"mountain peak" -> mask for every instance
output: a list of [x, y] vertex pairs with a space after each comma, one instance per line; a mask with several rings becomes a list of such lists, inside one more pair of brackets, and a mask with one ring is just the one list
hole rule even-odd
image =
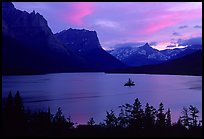
[[153, 49], [147, 42], [146, 44], [140, 47], [141, 48], [145, 50], [152, 50]]
[[34, 10], [29, 14], [34, 14], [35, 16], [35, 10]]
[[11, 10], [15, 9], [15, 8], [12, 2], [2, 2], [2, 9], [7, 10]]
[[149, 47], [151, 46], [147, 43], [144, 43], [146, 44], [142, 47]]

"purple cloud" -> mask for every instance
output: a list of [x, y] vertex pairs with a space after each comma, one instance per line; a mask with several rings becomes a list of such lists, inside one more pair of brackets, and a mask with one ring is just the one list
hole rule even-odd
[[173, 34], [172, 32], [172, 35], [177, 36], [181, 36], [178, 32], [174, 32]]
[[182, 25], [184, 26], [180, 26], [177, 28], [181, 29], [188, 28], [188, 26], [186, 25]]
[[201, 28], [203, 27], [199, 25], [195, 25], [194, 28]]

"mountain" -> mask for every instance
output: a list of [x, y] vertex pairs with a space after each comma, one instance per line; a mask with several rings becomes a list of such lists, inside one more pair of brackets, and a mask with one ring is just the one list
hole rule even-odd
[[128, 68], [124, 70], [122, 69], [121, 71], [120, 69], [113, 71], [110, 72], [115, 73], [129, 73], [148, 74], [169, 74], [188, 75], [197, 75], [202, 76], [202, 50], [199, 50], [189, 55], [169, 61], [168, 62], [154, 65], [149, 65], [138, 67], [134, 67]]
[[2, 59], [3, 64], [2, 69], [3, 74], [36, 74], [40, 73], [61, 72], [74, 71], [79, 69], [85, 67], [85, 63], [80, 58], [73, 54], [70, 50], [66, 49], [63, 45], [53, 34], [46, 21], [43, 16], [38, 13], [34, 11], [30, 13], [23, 11], [17, 10], [11, 2], [2, 2], [2, 54], [3, 52]]
[[167, 56], [168, 59], [171, 59], [172, 57], [176, 57], [176, 55], [177, 55], [181, 52], [187, 50], [184, 48], [176, 48], [172, 49], [168, 49], [162, 50], [160, 52], [164, 54], [166, 56]]
[[184, 48], [167, 49], [160, 51], [160, 52], [167, 56], [168, 60], [176, 59], [182, 57], [193, 53], [197, 51], [202, 49], [202, 45], [190, 45]]
[[136, 47], [132, 44], [126, 43], [128, 44], [116, 45], [120, 47], [112, 50], [106, 51], [108, 52], [124, 63], [128, 65], [133, 67], [138, 66], [142, 66], [146, 65], [157, 64], [167, 62], [193, 53], [197, 51], [202, 49], [202, 45], [198, 44], [190, 45], [184, 48], [165, 49], [160, 51], [149, 46], [148, 42], [144, 45], [139, 47], [138, 46]]
[[158, 50], [151, 47], [150, 47], [148, 43], [145, 44], [145, 45], [138, 47], [127, 47], [129, 46], [117, 48], [111, 51], [110, 50], [110, 54], [114, 56], [118, 59], [122, 61], [124, 63], [130, 66], [140, 66], [144, 65], [160, 63], [168, 59], [168, 57], [166, 56]]
[[88, 65], [92, 66], [92, 70], [95, 71], [102, 71], [116, 68], [120, 68], [127, 67], [127, 66], [108, 53], [101, 47], [96, 31], [91, 31], [83, 29], [82, 30], [70, 28], [59, 33], [56, 33], [55, 35], [65, 46], [65, 48], [70, 50], [78, 56], [85, 60]]

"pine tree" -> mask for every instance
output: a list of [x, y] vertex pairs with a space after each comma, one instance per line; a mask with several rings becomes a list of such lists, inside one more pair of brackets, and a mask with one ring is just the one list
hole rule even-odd
[[71, 117], [69, 116], [67, 119], [67, 128], [73, 128], [74, 123], [71, 121]]
[[182, 121], [180, 116], [176, 123], [173, 123], [173, 127], [178, 129], [185, 128], [182, 124]]
[[166, 121], [166, 125], [167, 127], [171, 127], [171, 112], [169, 108], [166, 114], [167, 118]]
[[115, 115], [113, 110], [112, 109], [110, 113], [108, 112], [107, 111], [106, 120], [105, 118], [106, 125], [108, 128], [112, 128], [117, 126], [118, 124], [117, 125], [118, 121], [117, 123], [117, 117]]
[[130, 125], [131, 124], [130, 126], [136, 128], [142, 128], [143, 126], [143, 120], [144, 114], [142, 108], [141, 108], [142, 106], [138, 98], [136, 98], [134, 104], [133, 102], [133, 107], [131, 113], [131, 121]]
[[95, 122], [93, 118], [92, 116], [87, 123], [88, 125], [92, 126], [96, 123]]
[[192, 126], [196, 127], [197, 125], [197, 121], [198, 123], [197, 118], [200, 116], [196, 115], [199, 113], [199, 110], [195, 107], [191, 105], [190, 105], [189, 109], [190, 111], [190, 116], [191, 114], [190, 120], [192, 121], [191, 124]]
[[156, 123], [158, 127], [165, 127], [165, 115], [164, 111], [163, 113], [164, 109], [163, 103], [160, 103], [157, 116], [157, 120]]
[[64, 126], [66, 124], [66, 120], [64, 116], [60, 107], [59, 107], [53, 119], [53, 123], [59, 126]]
[[16, 94], [15, 93], [14, 102], [14, 108], [15, 112], [19, 113], [23, 113], [24, 112], [24, 108], [21, 96], [18, 90]]
[[189, 123], [189, 121], [190, 119], [188, 115], [188, 109], [185, 107], [183, 107], [183, 111], [182, 112], [183, 116], [181, 116], [181, 121], [184, 127], [189, 128], [190, 121]]
[[147, 128], [152, 128], [154, 125], [155, 123], [155, 119], [156, 115], [155, 117], [156, 111], [156, 110], [153, 106], [149, 106], [149, 105], [150, 104], [146, 103], [144, 115], [144, 127]]
[[125, 128], [129, 126], [129, 122], [128, 119], [129, 117], [125, 111], [125, 105], [121, 105], [123, 106], [119, 106], [120, 110], [120, 112], [118, 118], [118, 123], [119, 127]]
[[13, 107], [13, 99], [11, 91], [10, 91], [5, 103], [4, 111], [7, 117], [8, 116], [10, 115], [11, 116], [12, 115]]
[[13, 109], [13, 99], [11, 91], [10, 91], [8, 96], [5, 102], [5, 105], [3, 109], [2, 118], [2, 123], [3, 133], [9, 134], [13, 134], [12, 132], [16, 129], [12, 128], [14, 127], [13, 125], [15, 120], [13, 116], [14, 116]]

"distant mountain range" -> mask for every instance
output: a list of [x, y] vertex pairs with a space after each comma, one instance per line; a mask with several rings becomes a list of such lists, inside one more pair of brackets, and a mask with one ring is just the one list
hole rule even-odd
[[125, 69], [116, 69], [108, 72], [111, 73], [129, 73], [148, 74], [165, 74], [184, 75], [197, 75], [201, 76], [202, 74], [202, 50], [199, 50], [191, 54], [175, 59], [169, 61], [164, 63], [151, 65], [147, 65], [139, 67], [132, 67]]
[[165, 60], [167, 60], [167, 57], [162, 53], [156, 49], [150, 47], [148, 43], [147, 42], [144, 46], [138, 47], [131, 47], [125, 46], [127, 47], [121, 47], [110, 52], [110, 54], [111, 54], [124, 63], [130, 66], [140, 66], [144, 65], [160, 63]]
[[115, 48], [114, 50], [108, 51], [111, 55], [115, 56], [116, 58], [129, 66], [136, 67], [134, 66], [139, 66], [155, 64], [166, 62], [170, 60], [182, 57], [190, 54], [194, 52], [202, 49], [202, 45], [195, 45], [189, 46], [185, 48], [182, 48], [168, 49], [160, 51], [151, 47], [147, 42], [145, 45], [138, 47], [133, 47], [125, 45], [125, 47]]

